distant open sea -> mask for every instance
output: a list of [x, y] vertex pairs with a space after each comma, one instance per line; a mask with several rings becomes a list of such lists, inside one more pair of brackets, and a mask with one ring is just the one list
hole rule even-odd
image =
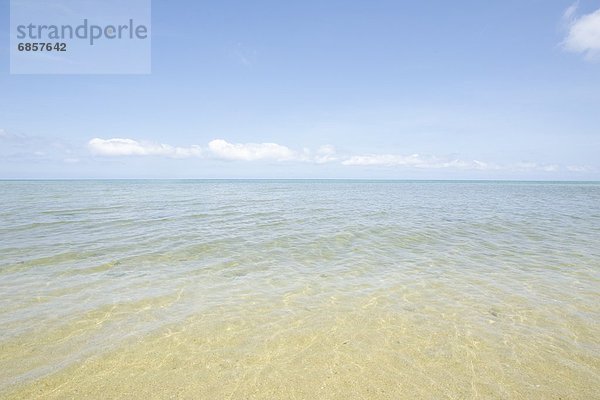
[[0, 397], [10, 399], [121, 398], [274, 399], [600, 399], [600, 183], [401, 181], [204, 181], [129, 181], [0, 181]]

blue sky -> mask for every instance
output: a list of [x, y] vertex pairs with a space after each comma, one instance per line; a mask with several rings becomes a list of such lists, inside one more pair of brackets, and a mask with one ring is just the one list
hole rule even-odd
[[366, 178], [397, 179], [541, 179], [600, 180], [600, 0], [565, 1], [554, 0], [458, 1], [243, 1], [152, 1], [152, 73], [148, 75], [9, 75], [8, 44], [9, 1], [1, 1], [0, 138], [0, 178]]

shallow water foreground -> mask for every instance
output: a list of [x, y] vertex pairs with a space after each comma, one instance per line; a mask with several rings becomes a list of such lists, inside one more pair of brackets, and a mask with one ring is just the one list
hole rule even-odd
[[91, 182], [0, 182], [0, 220], [0, 398], [65, 398], [398, 399], [466, 398], [499, 399], [600, 399], [600, 184], [415, 182], [221, 181]]

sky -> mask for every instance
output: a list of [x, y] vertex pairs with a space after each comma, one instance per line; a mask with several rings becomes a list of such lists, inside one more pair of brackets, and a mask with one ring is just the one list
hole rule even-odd
[[193, 178], [496, 179], [533, 180], [600, 180], [600, 0], [524, 0], [482, 1], [318, 0], [288, 1], [275, 0], [235, 1], [152, 0], [152, 71], [146, 75], [10, 75], [9, 70], [9, 0], [0, 0], [0, 179]]

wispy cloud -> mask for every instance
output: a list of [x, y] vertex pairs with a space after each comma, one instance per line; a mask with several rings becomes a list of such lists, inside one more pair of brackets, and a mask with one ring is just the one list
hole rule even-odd
[[564, 11], [563, 16], [563, 20], [568, 23], [572, 22], [579, 5], [579, 2], [577, 1], [570, 6]]
[[588, 166], [574, 165], [570, 165], [566, 167], [567, 171], [572, 172], [594, 172], [595, 170], [595, 168]]
[[258, 58], [258, 52], [254, 49], [242, 43], [237, 43], [231, 48], [230, 53], [231, 57], [237, 62], [242, 65], [246, 67], [250, 67], [256, 63]]
[[590, 13], [579, 16], [576, 16], [577, 8], [578, 4], [576, 3], [567, 8], [563, 15], [563, 18], [567, 25], [568, 31], [566, 37], [562, 43], [562, 47], [566, 50], [571, 52], [583, 54], [587, 60], [600, 60], [600, 9]]
[[495, 166], [477, 160], [469, 161], [465, 161], [453, 158], [445, 158], [434, 156], [424, 156], [417, 154], [408, 155], [386, 154], [371, 154], [367, 155], [362, 155], [352, 156], [342, 162], [343, 165], [354, 166], [386, 166], [390, 167], [394, 166], [420, 168], [448, 168], [471, 169], [496, 169]]
[[323, 145], [318, 148], [316, 154], [313, 158], [316, 163], [321, 164], [333, 162], [338, 160], [335, 147], [331, 145]]
[[20, 132], [15, 132], [3, 129], [0, 129], [0, 158], [23, 161], [57, 160], [66, 157], [71, 157], [74, 151], [70, 145], [55, 139], [37, 136], [33, 136]]
[[103, 156], [164, 156], [172, 158], [184, 158], [201, 156], [202, 150], [200, 146], [178, 147], [169, 145], [144, 141], [139, 141], [126, 138], [114, 138], [108, 139], [94, 138], [88, 142], [88, 147], [92, 154]]
[[554, 172], [559, 171], [560, 167], [555, 164], [540, 164], [532, 162], [519, 162], [519, 163], [504, 165], [499, 168], [504, 170], [519, 171], [531, 171], [550, 172]]
[[361, 155], [353, 156], [342, 162], [343, 165], [356, 166], [415, 166], [420, 164], [423, 162], [418, 154], [409, 155], [407, 156], [387, 154], [370, 154], [368, 155]]
[[13, 142], [24, 142], [29, 140], [30, 139], [26, 135], [9, 132], [3, 129], [0, 129], [0, 140], [8, 142], [8, 141]]
[[302, 157], [298, 153], [285, 146], [274, 143], [230, 143], [222, 139], [216, 139], [209, 142], [208, 147], [212, 154], [218, 158], [229, 160], [239, 160], [246, 161], [267, 160], [283, 161], [298, 160]]
[[[464, 160], [457, 158], [430, 156], [425, 156], [417, 154], [408, 155], [386, 154], [371, 154], [365, 155], [352, 156], [342, 161], [342, 165], [353, 166], [369, 166], [392, 167], [398, 167], [422, 169], [449, 169], [479, 171], [513, 171], [526, 172], [530, 171], [547, 172], [555, 172], [560, 170], [560, 166], [553, 164], [540, 164], [532, 162], [521, 162], [509, 164], [499, 164], [475, 160]], [[575, 172], [575, 168], [568, 171]]]

